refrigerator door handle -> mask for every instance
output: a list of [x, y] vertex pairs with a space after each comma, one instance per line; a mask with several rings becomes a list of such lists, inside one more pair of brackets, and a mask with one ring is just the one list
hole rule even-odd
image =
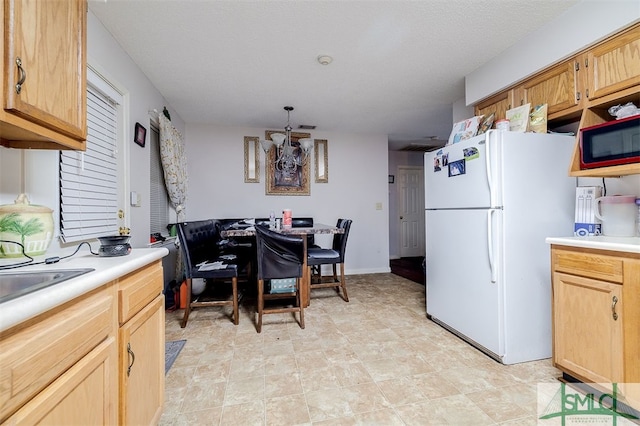
[[493, 220], [494, 209], [489, 209], [487, 213], [487, 245], [488, 251], [489, 263], [491, 274], [491, 282], [496, 283], [497, 281], [495, 263], [494, 259], [493, 244], [493, 228], [492, 224]]
[[485, 140], [485, 155], [486, 169], [487, 181], [489, 189], [490, 201], [490, 206], [493, 207], [495, 206], [494, 202], [493, 185], [492, 175], [491, 158], [491, 148], [492, 144], [490, 142], [491, 137], [494, 132], [487, 132]]

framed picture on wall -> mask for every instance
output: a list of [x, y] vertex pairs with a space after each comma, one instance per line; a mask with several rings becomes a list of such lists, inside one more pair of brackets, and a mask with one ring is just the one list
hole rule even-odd
[[146, 139], [146, 128], [139, 123], [136, 123], [135, 127], [134, 140], [135, 143], [142, 147], [145, 147]]
[[[266, 157], [266, 195], [310, 195], [310, 186], [309, 157], [305, 160], [303, 157], [302, 150], [298, 141], [299, 139], [311, 137], [308, 133], [291, 132], [291, 139], [295, 157], [301, 163], [300, 167], [295, 168], [295, 171], [286, 171], [276, 167], [276, 147], [272, 146]], [[271, 133], [282, 133], [280, 132], [267, 130], [265, 134], [266, 139], [271, 139]]]

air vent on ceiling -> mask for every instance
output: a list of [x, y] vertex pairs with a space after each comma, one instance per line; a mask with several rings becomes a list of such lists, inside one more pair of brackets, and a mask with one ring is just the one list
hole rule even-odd
[[316, 126], [314, 125], [299, 125], [298, 129], [303, 130], [312, 130], [316, 129]]
[[444, 140], [442, 144], [410, 144], [400, 149], [399, 151], [406, 151], [423, 152], [427, 152], [432, 151], [439, 148], [443, 146], [445, 141]]

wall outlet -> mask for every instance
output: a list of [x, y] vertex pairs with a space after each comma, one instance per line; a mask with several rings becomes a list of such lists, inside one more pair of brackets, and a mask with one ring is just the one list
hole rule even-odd
[[375, 205], [375, 209], [378, 210], [382, 210], [382, 204], [381, 202], [377, 202]]

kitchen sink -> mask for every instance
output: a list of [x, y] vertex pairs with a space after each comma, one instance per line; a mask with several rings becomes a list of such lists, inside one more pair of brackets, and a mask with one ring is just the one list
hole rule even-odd
[[47, 287], [57, 284], [84, 274], [93, 271], [93, 268], [84, 268], [80, 269], [72, 269], [50, 270], [22, 272], [0, 272], [0, 303], [22, 296]]

